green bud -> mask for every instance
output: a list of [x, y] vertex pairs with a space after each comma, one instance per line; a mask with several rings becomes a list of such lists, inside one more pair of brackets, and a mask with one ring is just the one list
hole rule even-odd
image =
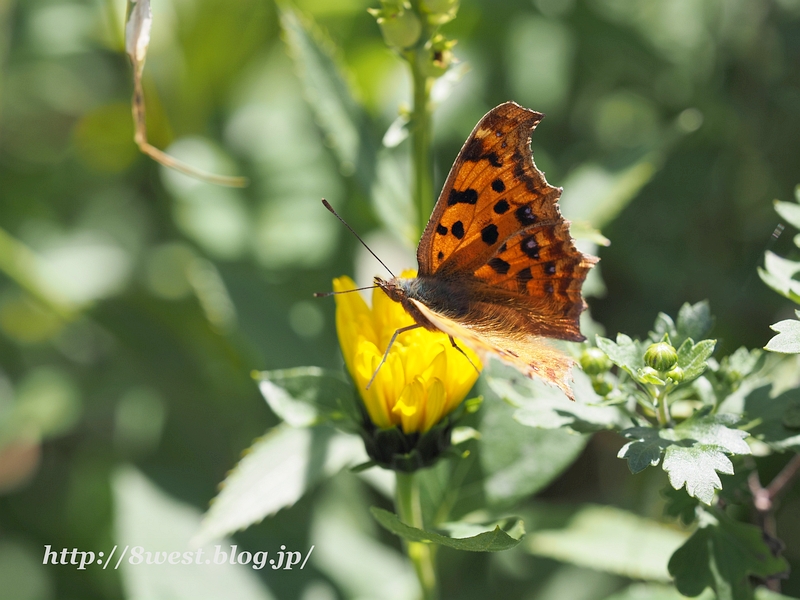
[[423, 59], [422, 70], [423, 74], [430, 77], [441, 77], [449, 68], [455, 59], [452, 50], [456, 43], [456, 40], [449, 40], [440, 34], [436, 34], [424, 48], [425, 55]]
[[598, 375], [609, 371], [612, 365], [611, 361], [603, 351], [595, 347], [591, 347], [585, 349], [582, 353], [579, 360], [582, 368], [588, 375]]
[[684, 370], [676, 364], [666, 373], [666, 377], [671, 380], [675, 383], [681, 383], [684, 378]]
[[609, 382], [602, 378], [592, 378], [592, 386], [594, 391], [599, 395], [604, 397], [613, 391], [613, 386]]
[[429, 14], [428, 19], [432, 24], [441, 25], [454, 19], [459, 7], [459, 0], [421, 0], [421, 8], [423, 12]]
[[678, 358], [677, 352], [673, 346], [666, 342], [658, 342], [649, 346], [646, 351], [644, 356], [644, 360], [647, 365], [660, 372], [664, 372], [669, 371], [672, 367], [676, 365]]
[[407, 6], [400, 2], [383, 2], [382, 9], [368, 9], [369, 13], [376, 19], [386, 43], [391, 47], [403, 49], [413, 46], [419, 40], [422, 30], [422, 25], [416, 14]]

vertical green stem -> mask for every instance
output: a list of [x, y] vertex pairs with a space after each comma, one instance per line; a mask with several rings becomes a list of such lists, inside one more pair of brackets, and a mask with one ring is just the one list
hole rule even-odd
[[668, 391], [665, 387], [659, 387], [656, 392], [657, 414], [658, 421], [661, 426], [667, 426], [671, 424], [671, 417], [670, 415], [667, 401]]
[[431, 129], [432, 121], [430, 109], [430, 92], [432, 85], [432, 79], [421, 72], [416, 55], [411, 64], [412, 69], [414, 101], [411, 119], [411, 133], [413, 180], [413, 192], [414, 204], [417, 210], [420, 234], [424, 231], [433, 207], [434, 200], [433, 175], [431, 152], [432, 133]]
[[[396, 472], [396, 509], [402, 522], [419, 529], [424, 529], [420, 497], [419, 483], [414, 473], [408, 473]], [[422, 588], [424, 600], [436, 600], [438, 595], [433, 552], [433, 548], [428, 544], [417, 542], [405, 542], [408, 555], [413, 564]]]
[[425, 73], [425, 66], [429, 58], [425, 50], [425, 45], [431, 38], [436, 29], [428, 21], [417, 0], [411, 0], [412, 9], [419, 17], [422, 24], [422, 30], [419, 41], [416, 46], [407, 50], [404, 56], [411, 68], [413, 91], [413, 105], [410, 123], [410, 134], [412, 151], [413, 191], [414, 204], [417, 211], [420, 234], [424, 231], [434, 205], [433, 168], [431, 156], [432, 134], [432, 124], [430, 100], [430, 94], [434, 78]]

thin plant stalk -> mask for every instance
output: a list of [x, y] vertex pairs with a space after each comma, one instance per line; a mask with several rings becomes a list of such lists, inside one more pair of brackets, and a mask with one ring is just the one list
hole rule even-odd
[[[419, 529], [424, 529], [420, 497], [419, 482], [414, 473], [396, 472], [396, 507], [398, 515], [403, 523]], [[438, 595], [434, 557], [434, 549], [431, 545], [419, 542], [412, 542], [406, 541], [405, 543], [407, 553], [413, 565], [421, 586], [423, 600], [438, 600]]]

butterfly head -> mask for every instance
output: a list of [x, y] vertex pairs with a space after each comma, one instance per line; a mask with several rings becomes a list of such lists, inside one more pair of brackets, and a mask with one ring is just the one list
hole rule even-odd
[[415, 322], [429, 330], [434, 331], [440, 330], [432, 324], [420, 311], [410, 298], [417, 298], [416, 287], [420, 280], [415, 277], [410, 278], [404, 277], [395, 277], [390, 280], [386, 280], [376, 276], [374, 282], [390, 299], [401, 304], [408, 314], [413, 318]]

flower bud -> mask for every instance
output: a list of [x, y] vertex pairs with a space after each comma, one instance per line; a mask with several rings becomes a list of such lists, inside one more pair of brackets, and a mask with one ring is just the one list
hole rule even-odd
[[428, 14], [429, 22], [436, 25], [441, 25], [454, 19], [459, 7], [459, 0], [421, 0], [420, 4], [422, 11]]
[[666, 377], [671, 380], [675, 383], [681, 383], [684, 378], [684, 370], [676, 364], [666, 373]]
[[662, 372], [669, 371], [672, 367], [676, 365], [678, 358], [677, 352], [673, 346], [666, 342], [661, 342], [651, 344], [647, 349], [644, 356], [644, 360], [647, 365], [657, 371]]
[[606, 396], [613, 391], [613, 387], [611, 383], [601, 378], [592, 378], [592, 385], [593, 389], [598, 395], [602, 396]]
[[590, 376], [597, 375], [607, 372], [611, 367], [611, 361], [603, 351], [595, 347], [591, 347], [585, 349], [582, 353], [579, 360], [583, 370]]
[[376, 19], [386, 43], [391, 47], [403, 49], [413, 46], [419, 39], [422, 32], [422, 25], [416, 14], [402, 3], [384, 2], [382, 9], [367, 9]]
[[436, 34], [426, 46], [424, 50], [425, 54], [423, 59], [422, 72], [429, 77], [441, 77], [449, 68], [455, 59], [452, 50], [456, 43], [456, 40], [449, 40], [440, 34]]

